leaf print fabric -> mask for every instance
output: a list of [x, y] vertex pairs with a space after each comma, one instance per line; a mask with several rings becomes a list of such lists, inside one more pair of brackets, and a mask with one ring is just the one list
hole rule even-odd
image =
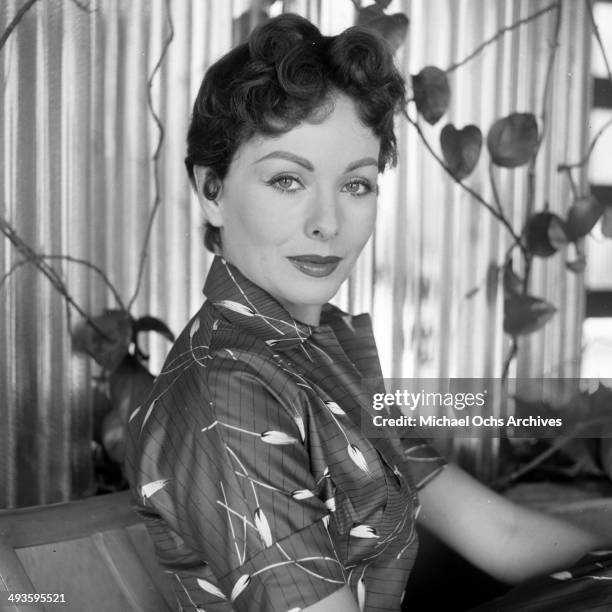
[[397, 610], [418, 546], [414, 526], [418, 503], [416, 490], [441, 470], [445, 463], [430, 446], [419, 440], [367, 439], [361, 431], [361, 420], [370, 408], [373, 380], [383, 383], [368, 316], [350, 317], [328, 305], [319, 328], [297, 323], [277, 302], [219, 257], [215, 259], [204, 290], [208, 300], [187, 326], [172, 349], [150, 396], [130, 421], [126, 471], [132, 487], [134, 501], [152, 536], [158, 557], [174, 585], [179, 609], [283, 611], [308, 607], [348, 583], [363, 610]]

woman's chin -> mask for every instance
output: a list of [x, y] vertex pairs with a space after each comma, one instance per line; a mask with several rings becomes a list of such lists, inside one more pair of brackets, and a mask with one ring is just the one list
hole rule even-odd
[[299, 279], [296, 283], [293, 293], [300, 296], [305, 303], [318, 302], [316, 303], [325, 304], [336, 294], [345, 278], [338, 275], [334, 274], [327, 277], [319, 278], [308, 277]]
[[275, 296], [280, 303], [286, 308], [293, 318], [303, 323], [310, 325], [318, 325], [320, 312], [323, 306], [338, 292], [339, 284], [328, 279], [326, 283], [322, 283], [320, 278], [317, 283], [311, 282], [305, 282], [302, 286], [291, 291], [284, 290], [282, 293]]

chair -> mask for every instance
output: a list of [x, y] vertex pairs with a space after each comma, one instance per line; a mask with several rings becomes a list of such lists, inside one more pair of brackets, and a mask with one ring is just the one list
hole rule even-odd
[[[169, 575], [164, 573], [157, 564], [152, 542], [141, 520], [130, 508], [129, 491], [92, 497], [86, 500], [13, 510], [0, 510], [0, 610], [19, 612], [27, 610], [65, 610], [105, 612], [161, 612], [177, 609]], [[16, 594], [64, 594], [65, 604], [51, 604], [8, 602], [9, 593]]]
[[[170, 578], [157, 564], [152, 542], [144, 525], [130, 507], [128, 491], [73, 502], [12, 510], [0, 510], [0, 611], [22, 612], [28, 610], [74, 610], [78, 612], [163, 612], [177, 609]], [[421, 552], [408, 586], [406, 600], [412, 610], [449, 609], [462, 610], [503, 592], [507, 588], [472, 568], [426, 533], [422, 533]], [[562, 502], [555, 490], [555, 502], [549, 496], [539, 502], [530, 493], [530, 504], [612, 537], [612, 497]], [[64, 594], [65, 604], [10, 603], [7, 597], [11, 594]], [[440, 589], [436, 583], [442, 570], [448, 588], [449, 578], [454, 576], [458, 584], [457, 589]], [[453, 608], [431, 605], [436, 596], [443, 598], [450, 594]], [[458, 591], [461, 584], [468, 588], [463, 595]]]

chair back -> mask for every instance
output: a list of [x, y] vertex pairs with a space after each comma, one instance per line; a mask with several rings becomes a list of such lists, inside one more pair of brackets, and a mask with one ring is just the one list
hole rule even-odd
[[[72, 502], [12, 510], [0, 510], [0, 610], [15, 611], [55, 609], [100, 612], [160, 612], [176, 609], [176, 602], [171, 587], [170, 576], [162, 571], [157, 563], [152, 542], [144, 525], [131, 508], [129, 492], [125, 491]], [[55, 603], [40, 603], [50, 595], [54, 596]], [[27, 594], [33, 595], [28, 603]]]

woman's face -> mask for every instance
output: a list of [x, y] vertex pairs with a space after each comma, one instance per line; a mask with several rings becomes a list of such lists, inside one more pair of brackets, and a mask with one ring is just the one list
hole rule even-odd
[[350, 273], [359, 254], [373, 231], [376, 215], [379, 139], [359, 121], [352, 100], [339, 94], [332, 112], [320, 123], [303, 123], [283, 135], [272, 137], [256, 136], [242, 145], [233, 159], [217, 200], [218, 218], [210, 221], [220, 225], [224, 257], [252, 281], [277, 299], [296, 320], [318, 326], [321, 308], [335, 293]]

